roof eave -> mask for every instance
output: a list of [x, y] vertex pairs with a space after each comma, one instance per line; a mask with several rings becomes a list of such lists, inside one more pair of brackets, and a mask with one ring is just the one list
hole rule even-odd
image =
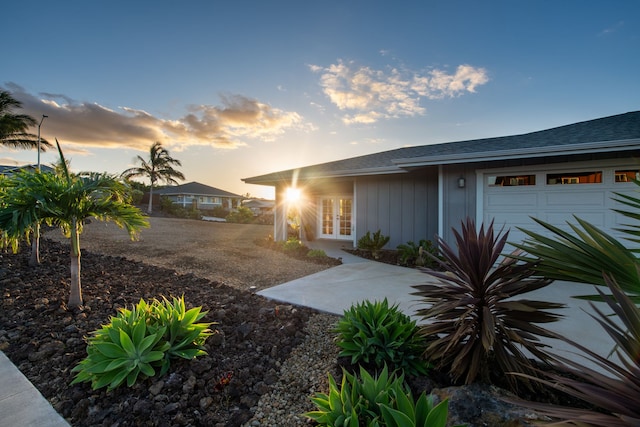
[[635, 148], [640, 149], [640, 139], [606, 141], [580, 144], [576, 145], [562, 145], [546, 147], [533, 147], [521, 149], [516, 149], [471, 153], [466, 153], [450, 154], [438, 156], [428, 156], [412, 158], [396, 159], [392, 160], [392, 163], [401, 168], [407, 168], [425, 166], [500, 160], [505, 160], [526, 157], [531, 158], [604, 152], [619, 151], [627, 151]]
[[[343, 170], [313, 173], [313, 172], [306, 173], [303, 175], [298, 175], [296, 180], [301, 181], [315, 179], [342, 178], [361, 176], [381, 175], [403, 173], [407, 173], [407, 171], [395, 166], [385, 166], [386, 167], [356, 169], [352, 170]], [[261, 179], [261, 177], [255, 177], [242, 179], [245, 183], [261, 185], [276, 185], [285, 181], [291, 181], [294, 174], [295, 170], [291, 170], [286, 173], [279, 173], [280, 176], [276, 178], [267, 176]]]

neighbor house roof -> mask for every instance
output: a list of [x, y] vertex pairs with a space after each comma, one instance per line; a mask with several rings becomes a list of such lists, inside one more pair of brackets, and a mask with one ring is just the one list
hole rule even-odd
[[241, 197], [241, 196], [227, 191], [196, 182], [191, 182], [185, 184], [174, 186], [166, 187], [158, 190], [156, 193], [162, 195], [195, 195], [202, 196], [225, 197]]
[[[38, 165], [26, 165], [18, 166], [0, 165], [0, 174], [6, 175], [14, 173], [20, 170], [30, 169], [31, 170], [36, 170]], [[46, 172], [52, 172], [55, 170], [51, 167], [46, 165], [41, 165], [41, 171]]]
[[246, 183], [272, 185], [284, 181], [290, 181], [296, 173], [298, 179], [324, 178], [399, 173], [406, 172], [408, 168], [431, 165], [474, 162], [516, 158], [601, 152], [622, 151], [640, 148], [640, 110], [623, 114], [596, 119], [525, 134], [427, 145], [403, 148], [294, 169], [243, 179]]

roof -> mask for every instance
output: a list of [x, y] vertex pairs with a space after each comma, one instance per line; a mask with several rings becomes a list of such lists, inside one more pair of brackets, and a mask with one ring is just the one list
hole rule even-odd
[[570, 154], [621, 151], [640, 149], [640, 110], [524, 134], [410, 147], [403, 148], [294, 169], [243, 179], [247, 183], [255, 184], [274, 185], [279, 182], [290, 181], [296, 173], [299, 180], [304, 179], [403, 173], [407, 172], [407, 168], [433, 165], [475, 162], [493, 160], [534, 157], [566, 155]]
[[[31, 170], [36, 170], [38, 165], [26, 165], [18, 166], [10, 165], [12, 166], [6, 165], [0, 165], [0, 174], [6, 175], [7, 174], [11, 174], [20, 170], [30, 169]], [[41, 171], [48, 172], [52, 172], [55, 170], [51, 167], [46, 165], [41, 165]]]
[[204, 196], [227, 197], [241, 197], [241, 196], [227, 191], [196, 182], [191, 182], [185, 184], [167, 187], [157, 190], [156, 193], [160, 195], [186, 195], [184, 194], [193, 195]]

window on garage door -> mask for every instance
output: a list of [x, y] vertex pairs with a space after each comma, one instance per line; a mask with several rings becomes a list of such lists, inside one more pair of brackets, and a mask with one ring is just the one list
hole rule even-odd
[[602, 183], [602, 171], [596, 171], [594, 172], [573, 172], [555, 173], [547, 174], [547, 184], [550, 185], [577, 184], [585, 184]]

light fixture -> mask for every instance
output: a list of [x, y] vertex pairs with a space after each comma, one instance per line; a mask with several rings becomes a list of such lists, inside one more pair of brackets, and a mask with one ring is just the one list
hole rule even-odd
[[460, 177], [457, 182], [459, 188], [464, 188], [466, 182], [464, 177]]

